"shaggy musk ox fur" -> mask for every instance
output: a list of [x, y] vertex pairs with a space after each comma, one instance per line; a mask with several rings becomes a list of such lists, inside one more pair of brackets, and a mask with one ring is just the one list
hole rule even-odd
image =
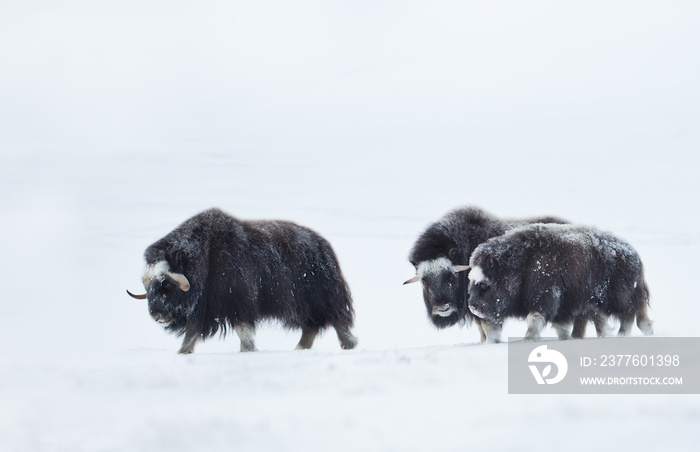
[[[647, 316], [649, 290], [644, 278], [642, 263], [636, 251], [627, 243], [607, 233], [581, 226], [540, 224], [522, 227], [503, 236], [494, 238], [479, 246], [472, 254], [469, 293], [469, 309], [478, 316], [500, 324], [508, 317], [527, 318], [528, 326], [525, 340], [537, 339], [547, 322], [552, 322], [561, 340], [568, 338], [570, 325], [577, 319], [593, 318], [597, 325], [611, 315], [621, 321], [619, 335], [628, 335], [636, 316], [638, 328], [646, 335], [652, 334], [652, 323]], [[582, 324], [574, 324], [573, 337], [583, 337]]]
[[353, 324], [354, 314], [350, 293], [330, 244], [318, 234], [307, 228], [285, 221], [241, 221], [217, 209], [211, 209], [190, 218], [170, 233], [147, 248], [145, 252], [146, 267], [143, 278], [151, 316], [167, 330], [185, 336], [179, 353], [191, 353], [198, 339], [204, 339], [232, 327], [241, 339], [241, 351], [255, 351], [254, 334], [256, 325], [263, 320], [276, 319], [286, 328], [303, 330], [297, 349], [311, 348], [317, 333], [331, 325], [336, 331], [342, 348], [353, 349], [358, 341], [349, 331]]
[[430, 320], [438, 328], [446, 328], [459, 322], [468, 323], [475, 320], [479, 329], [482, 341], [496, 342], [500, 340], [500, 325], [481, 320], [468, 310], [468, 263], [474, 249], [480, 244], [493, 237], [499, 236], [516, 227], [532, 223], [566, 223], [566, 221], [553, 217], [545, 217], [517, 220], [501, 220], [475, 207], [467, 207], [453, 210], [431, 225], [419, 236], [409, 255], [409, 260], [416, 269], [416, 276], [403, 284], [422, 281], [424, 300]]

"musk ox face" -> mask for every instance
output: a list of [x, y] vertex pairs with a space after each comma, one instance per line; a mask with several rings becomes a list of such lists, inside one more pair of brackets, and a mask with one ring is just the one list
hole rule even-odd
[[507, 289], [512, 286], [505, 281], [505, 284], [497, 283], [493, 270], [484, 268], [480, 266], [474, 266], [469, 273], [469, 297], [468, 306], [471, 313], [478, 317], [494, 323], [502, 323], [509, 313], [509, 304], [512, 299], [514, 294]]
[[436, 259], [422, 262], [416, 266], [418, 280], [422, 281], [424, 302], [430, 319], [437, 328], [444, 328], [454, 325], [464, 318], [466, 306], [466, 278], [462, 272], [464, 268], [455, 266], [449, 259], [442, 257]]
[[184, 325], [194, 309], [194, 305], [187, 300], [187, 293], [190, 288], [189, 280], [182, 274], [171, 272], [167, 261], [163, 260], [146, 266], [142, 280], [147, 292], [149, 314], [158, 323], [166, 328], [177, 329]]

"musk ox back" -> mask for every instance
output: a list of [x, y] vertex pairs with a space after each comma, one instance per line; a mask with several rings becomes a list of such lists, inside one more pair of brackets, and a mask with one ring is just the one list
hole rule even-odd
[[431, 225], [419, 236], [409, 255], [409, 260], [416, 269], [416, 275], [403, 284], [422, 281], [424, 302], [430, 319], [437, 328], [445, 328], [460, 322], [465, 323], [476, 321], [483, 342], [487, 340], [497, 342], [500, 338], [500, 328], [498, 324], [490, 324], [474, 316], [468, 309], [468, 264], [472, 253], [476, 247], [490, 238], [502, 235], [507, 231], [516, 227], [532, 223], [566, 223], [566, 221], [553, 217], [545, 217], [517, 220], [501, 220], [474, 206], [453, 210]]
[[617, 317], [621, 323], [619, 335], [629, 334], [634, 318], [643, 334], [652, 334], [652, 322], [648, 319], [646, 310], [650, 294], [644, 277], [642, 263], [636, 251], [627, 243], [607, 233], [591, 228], [568, 225], [537, 225], [523, 227], [483, 243], [473, 253], [470, 262], [469, 308], [475, 315], [495, 323], [501, 323], [508, 317], [527, 318], [528, 328], [525, 338], [529, 340], [537, 339], [546, 322], [552, 322], [560, 338], [567, 338], [570, 325], [578, 318], [606, 319], [610, 316]]
[[142, 279], [147, 293], [136, 298], [147, 298], [150, 315], [167, 330], [185, 336], [179, 353], [191, 353], [197, 341], [219, 333], [225, 334], [231, 326], [241, 339], [241, 351], [255, 351], [254, 334], [256, 325], [263, 320], [277, 320], [286, 328], [303, 330], [297, 349], [310, 348], [319, 332], [330, 326], [336, 330], [341, 346], [346, 349], [354, 348], [358, 340], [349, 332], [353, 324], [354, 314], [350, 293], [330, 244], [318, 234], [307, 228], [285, 221], [241, 221], [217, 209], [210, 209], [187, 220], [170, 233], [147, 248], [144, 254], [147, 265]]

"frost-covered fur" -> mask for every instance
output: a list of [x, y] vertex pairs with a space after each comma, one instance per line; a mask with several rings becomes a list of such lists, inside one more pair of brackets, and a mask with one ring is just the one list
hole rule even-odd
[[[253, 338], [256, 324], [265, 319], [278, 320], [285, 328], [304, 330], [300, 348], [310, 348], [317, 332], [331, 326], [336, 329], [342, 348], [354, 348], [358, 340], [350, 332], [355, 317], [350, 293], [330, 244], [314, 231], [287, 221], [241, 221], [217, 209], [210, 209], [189, 219], [163, 238], [147, 248], [144, 254], [147, 266], [144, 282], [147, 290], [149, 310], [154, 319], [165, 325], [166, 329], [184, 337], [181, 353], [191, 353], [196, 342], [233, 327], [241, 339], [241, 351], [255, 351]], [[189, 291], [183, 291], [168, 273], [183, 273], [190, 284]]]
[[[438, 328], [445, 328], [461, 322], [466, 324], [475, 319], [481, 333], [481, 340], [498, 341], [500, 336], [500, 328], [491, 327], [486, 330], [482, 327], [480, 319], [472, 314], [467, 307], [468, 293], [468, 271], [454, 272], [450, 265], [466, 265], [469, 261], [471, 254], [478, 245], [493, 237], [502, 235], [513, 228], [532, 223], [566, 223], [566, 221], [552, 217], [545, 217], [516, 220], [502, 220], [478, 208], [472, 207], [463, 207], [450, 212], [427, 228], [418, 238], [409, 255], [409, 260], [416, 268], [423, 286], [423, 298], [431, 321]], [[488, 337], [486, 331], [494, 332], [494, 336]], [[444, 312], [451, 312], [445, 317]]]
[[643, 266], [638, 254], [629, 244], [607, 233], [581, 226], [536, 224], [520, 228], [485, 242], [474, 251], [470, 261], [473, 271], [480, 271], [484, 277], [472, 280], [469, 289], [469, 307], [476, 314], [499, 324], [509, 317], [528, 318], [527, 340], [537, 339], [546, 322], [554, 322], [560, 338], [565, 338], [567, 329], [577, 319], [594, 319], [597, 328], [604, 328], [600, 321], [610, 316], [618, 317], [621, 322], [620, 334], [627, 334], [636, 316], [638, 326], [644, 334], [652, 334], [652, 324], [646, 313], [649, 297], [648, 287], [643, 275]]

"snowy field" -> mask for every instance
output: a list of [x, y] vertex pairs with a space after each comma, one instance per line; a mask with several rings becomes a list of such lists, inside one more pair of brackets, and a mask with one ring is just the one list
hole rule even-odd
[[[471, 1], [242, 2], [90, 1], [0, 1], [0, 269], [4, 282], [0, 310], [0, 451], [316, 451], [608, 450], [697, 451], [700, 399], [698, 395], [537, 396], [507, 395], [507, 345], [479, 345], [475, 327], [436, 331], [427, 318], [418, 285], [401, 286], [415, 272], [406, 257], [419, 232], [457, 205], [476, 205], [502, 217], [552, 214], [613, 232], [634, 245], [645, 263], [656, 336], [699, 336], [700, 298], [694, 288], [700, 244], [700, 16], [692, 1], [481, 2]], [[358, 349], [342, 352], [332, 331], [318, 339], [312, 351], [292, 351], [300, 336], [271, 323], [257, 329], [258, 353], [239, 354], [236, 335], [199, 344], [193, 356], [176, 355], [181, 340], [165, 333], [147, 314], [146, 304], [127, 297], [125, 290], [140, 291], [144, 249], [190, 216], [213, 205], [241, 218], [286, 218], [317, 230], [333, 244], [355, 300]], [[524, 335], [525, 322], [510, 321], [503, 337]]]

